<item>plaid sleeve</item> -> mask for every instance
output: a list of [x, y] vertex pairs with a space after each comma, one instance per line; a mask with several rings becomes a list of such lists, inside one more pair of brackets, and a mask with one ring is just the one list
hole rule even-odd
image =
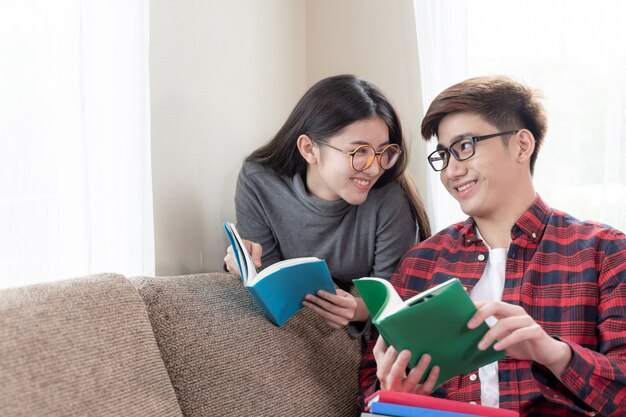
[[362, 356], [361, 363], [358, 376], [360, 388], [358, 399], [358, 404], [362, 411], [365, 407], [365, 399], [372, 394], [380, 387], [376, 375], [376, 364], [373, 353], [373, 348], [378, 337], [378, 331], [373, 325], [371, 328], [371, 338], [365, 340], [364, 349]]
[[[420, 292], [425, 284], [424, 276], [429, 274], [419, 265], [423, 260], [422, 248], [427, 242], [422, 242], [406, 253], [401, 259], [397, 269], [391, 276], [390, 281], [402, 299], [406, 299]], [[376, 361], [374, 358], [374, 346], [378, 337], [378, 331], [373, 325], [371, 336], [364, 347], [361, 359], [361, 366], [359, 370], [359, 384], [360, 388], [358, 398], [359, 406], [363, 409], [365, 405], [363, 400], [380, 388], [378, 379], [376, 376]]]
[[[371, 326], [371, 335], [364, 347], [358, 376], [360, 388], [358, 399], [359, 406], [364, 410], [364, 399], [379, 389], [379, 382], [376, 375], [377, 367], [373, 352], [374, 347], [378, 338], [379, 334], [375, 326]], [[419, 248], [416, 246], [402, 257], [398, 267], [391, 277], [390, 281], [402, 299], [405, 299], [414, 294], [405, 288], [407, 280], [417, 279], [410, 274], [415, 270], [414, 264], [415, 260], [419, 258]]]
[[[598, 320], [599, 350], [595, 351], [564, 340], [572, 350], [572, 360], [561, 376], [561, 382], [575, 397], [587, 406], [605, 416], [614, 417], [623, 416], [626, 408], [626, 239], [622, 233], [612, 229], [605, 241], [605, 249], [597, 254], [602, 256], [601, 268], [598, 279], [601, 300], [598, 306]], [[540, 384], [543, 392], [548, 395], [555, 401], [576, 409], [576, 400], [569, 395], [558, 395], [549, 384]], [[540, 376], [537, 382], [542, 382]]]

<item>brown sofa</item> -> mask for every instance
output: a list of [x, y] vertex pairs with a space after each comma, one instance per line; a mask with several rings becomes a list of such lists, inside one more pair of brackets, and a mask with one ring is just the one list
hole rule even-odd
[[0, 291], [0, 416], [354, 416], [358, 415], [356, 400], [360, 341], [350, 337], [345, 330], [332, 330], [311, 311], [302, 310], [281, 329], [267, 321], [235, 275], [213, 273], [175, 277], [138, 277], [129, 279], [117, 274], [105, 274]]

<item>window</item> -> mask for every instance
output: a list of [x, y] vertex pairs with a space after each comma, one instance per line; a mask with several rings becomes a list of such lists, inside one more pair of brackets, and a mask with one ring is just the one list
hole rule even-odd
[[[626, 13], [626, 5], [620, 1], [591, 2], [587, 1], [549, 2], [537, 0], [518, 2], [448, 0], [444, 2], [415, 0], [417, 28], [425, 109], [439, 91], [459, 81], [477, 75], [503, 74], [543, 91], [548, 115], [548, 133], [537, 160], [534, 177], [536, 190], [551, 206], [567, 212], [580, 219], [589, 219], [603, 222], [626, 231], [626, 168], [621, 161], [626, 160], [626, 42], [626, 28], [621, 20]], [[429, 197], [433, 198], [431, 210], [437, 230], [465, 217], [439, 183], [438, 177], [433, 172]]]
[[5, 3], [0, 10], [0, 133], [0, 287], [16, 286], [98, 272], [116, 272], [129, 275], [154, 274], [148, 83], [148, 2], [65, 0], [53, 1], [27, 0]]

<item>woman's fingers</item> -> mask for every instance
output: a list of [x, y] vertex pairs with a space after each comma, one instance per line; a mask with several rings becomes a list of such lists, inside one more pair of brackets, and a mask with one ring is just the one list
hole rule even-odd
[[258, 268], [262, 266], [261, 258], [262, 260], [262, 251], [263, 253], [262, 246], [258, 243], [244, 240], [244, 244], [245, 244], [249, 253], [254, 264]]

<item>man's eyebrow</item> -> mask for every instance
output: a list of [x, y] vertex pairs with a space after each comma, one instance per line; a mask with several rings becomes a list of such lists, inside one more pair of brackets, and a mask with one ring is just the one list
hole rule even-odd
[[[475, 136], [474, 133], [469, 132], [465, 132], [454, 136], [451, 138], [450, 143], [451, 144], [461, 139], [470, 137]], [[439, 150], [443, 149], [447, 149], [447, 146], [441, 145], [443, 144], [438, 143], [436, 149]]]

